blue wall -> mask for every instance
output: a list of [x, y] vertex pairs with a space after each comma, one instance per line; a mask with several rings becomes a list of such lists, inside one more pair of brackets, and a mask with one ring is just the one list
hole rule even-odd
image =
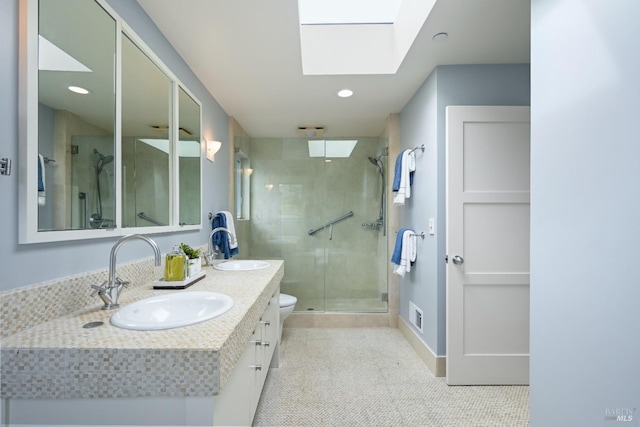
[[418, 232], [427, 231], [429, 218], [435, 218], [436, 234], [418, 242], [418, 253], [415, 268], [401, 281], [400, 296], [400, 315], [409, 324], [408, 309], [410, 300], [424, 311], [423, 333], [413, 328], [436, 355], [446, 355], [446, 287], [444, 258], [446, 254], [445, 191], [445, 108], [450, 105], [530, 105], [530, 77], [528, 64], [514, 65], [476, 65], [442, 66], [436, 68], [400, 113], [400, 136], [402, 149], [412, 148], [425, 143], [426, 149], [424, 153], [416, 151], [416, 170], [411, 198], [404, 207], [395, 207], [401, 210], [401, 226], [413, 227]]
[[[640, 254], [640, 140], [638, 136], [640, 87], [640, 2], [625, 0], [532, 0], [532, 77], [531, 260], [531, 425], [535, 427], [640, 425], [640, 283], [637, 258]], [[633, 422], [617, 422], [604, 419], [618, 412], [633, 416]]]
[[[0, 176], [0, 221], [2, 232], [0, 240], [0, 291], [43, 281], [107, 267], [109, 252], [116, 239], [104, 239], [42, 244], [18, 245], [19, 215], [18, 210], [18, 0], [2, 0], [0, 6], [0, 55], [3, 59], [0, 63], [0, 127], [3, 131], [0, 146], [0, 156], [13, 159], [13, 173], [9, 176]], [[109, 0], [108, 2], [144, 41], [177, 76], [203, 104], [203, 136], [207, 139], [216, 139], [224, 142], [221, 151], [217, 154], [215, 163], [203, 161], [203, 221], [205, 212], [228, 209], [228, 165], [225, 159], [229, 157], [228, 132], [228, 117], [136, 2], [129, 0]], [[208, 233], [206, 222], [201, 231], [153, 235], [163, 252], [169, 251], [173, 244], [183, 241], [192, 245], [205, 244]], [[143, 245], [124, 245], [118, 256], [119, 262], [149, 257], [153, 254]]]

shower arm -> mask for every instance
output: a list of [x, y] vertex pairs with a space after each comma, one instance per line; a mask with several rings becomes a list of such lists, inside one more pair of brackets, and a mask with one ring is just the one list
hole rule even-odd
[[349, 212], [334, 220], [329, 222], [322, 226], [315, 229], [313, 229], [309, 230], [308, 235], [312, 235], [319, 231], [331, 226], [336, 223], [341, 221], [354, 215], [353, 211], [349, 211]]

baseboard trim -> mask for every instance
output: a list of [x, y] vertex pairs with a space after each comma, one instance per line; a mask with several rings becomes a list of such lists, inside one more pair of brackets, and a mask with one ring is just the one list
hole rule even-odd
[[398, 328], [421, 359], [433, 374], [437, 377], [446, 377], [446, 356], [436, 356], [426, 343], [424, 343], [406, 321], [400, 316], [398, 316]]

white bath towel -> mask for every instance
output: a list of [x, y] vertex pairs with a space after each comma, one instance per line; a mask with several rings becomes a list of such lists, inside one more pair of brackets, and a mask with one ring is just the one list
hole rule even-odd
[[220, 211], [219, 213], [225, 215], [226, 228], [232, 233], [234, 237], [233, 242], [231, 238], [229, 240], [229, 249], [236, 249], [238, 246], [238, 241], [235, 228], [233, 215], [228, 211]]
[[410, 198], [411, 192], [411, 183], [410, 176], [411, 172], [415, 171], [415, 153], [411, 150], [405, 150], [402, 155], [401, 163], [400, 184], [398, 189], [394, 197], [393, 202], [394, 205], [404, 205], [407, 198]]
[[416, 261], [417, 249], [416, 235], [413, 231], [409, 230], [404, 230], [402, 237], [402, 246], [401, 253], [400, 262], [394, 269], [394, 273], [399, 275], [403, 278], [406, 273], [411, 271], [411, 263]]

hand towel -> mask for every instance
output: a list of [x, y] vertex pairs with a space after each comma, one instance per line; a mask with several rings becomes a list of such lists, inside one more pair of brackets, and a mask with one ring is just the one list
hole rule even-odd
[[406, 228], [401, 228], [397, 234], [394, 249], [391, 260], [395, 264], [397, 264], [393, 272], [403, 277], [408, 272], [411, 270], [411, 265], [416, 261], [417, 249], [416, 235], [413, 230]]
[[[411, 192], [411, 186], [413, 179], [413, 173], [415, 170], [415, 153], [411, 150], [404, 150], [396, 161], [396, 169], [394, 172], [394, 184], [393, 189], [396, 193], [393, 200], [393, 205], [405, 205], [405, 199], [410, 198]], [[396, 190], [396, 179], [399, 174], [398, 186]]]
[[45, 171], [44, 164], [45, 166], [44, 157], [40, 154], [38, 154], [38, 206], [45, 206], [46, 202], [45, 181]]
[[[223, 253], [225, 259], [229, 259], [233, 256], [239, 253], [239, 248], [230, 248], [230, 238], [229, 234], [225, 231], [219, 231], [213, 234], [212, 239], [213, 244], [217, 246], [222, 254]], [[213, 219], [212, 224], [212, 229], [219, 227], [223, 227], [229, 229], [227, 226], [226, 217], [222, 212], [218, 212]]]

